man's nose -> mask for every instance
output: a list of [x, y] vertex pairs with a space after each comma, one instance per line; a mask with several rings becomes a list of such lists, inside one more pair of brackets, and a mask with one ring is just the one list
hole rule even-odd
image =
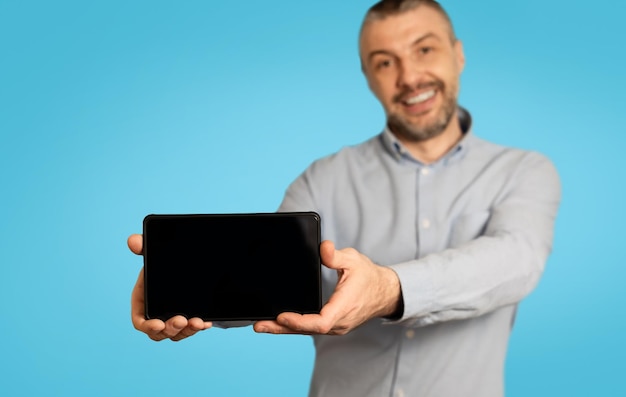
[[408, 87], [409, 88], [415, 88], [419, 82], [423, 75], [423, 70], [422, 66], [418, 62], [407, 60], [402, 62], [399, 70], [398, 78], [397, 82], [398, 88]]

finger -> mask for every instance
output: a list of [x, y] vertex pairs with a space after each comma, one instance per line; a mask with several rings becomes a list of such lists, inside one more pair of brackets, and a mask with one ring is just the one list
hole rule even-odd
[[279, 315], [274, 323], [267, 326], [268, 332], [275, 333], [293, 333], [306, 335], [315, 334], [328, 334], [333, 328], [334, 323], [321, 315], [315, 314], [308, 314], [290, 313], [286, 312]]
[[161, 334], [168, 338], [175, 338], [188, 324], [188, 320], [184, 316], [178, 315], [168, 319], [165, 323], [165, 328], [161, 332]]
[[165, 328], [165, 324], [162, 320], [156, 319], [151, 319], [149, 320], [145, 320], [136, 328], [140, 331], [144, 333], [151, 339], [155, 341], [160, 341], [168, 337], [162, 333]]
[[176, 342], [192, 336], [201, 331], [210, 328], [213, 324], [209, 322], [205, 322], [201, 319], [196, 317], [189, 320], [187, 326], [180, 331], [176, 336], [170, 338], [171, 340]]
[[277, 318], [277, 323], [292, 330], [305, 334], [330, 334], [337, 326], [340, 316], [337, 304], [334, 303], [332, 297], [330, 301], [324, 306], [319, 314], [306, 314], [290, 313], [288, 312], [280, 314]]
[[275, 321], [259, 321], [254, 324], [253, 328], [255, 332], [259, 333], [280, 334], [311, 334], [309, 333], [305, 333], [298, 331], [294, 330], [290, 328], [280, 324]]
[[138, 234], [134, 234], [130, 236], [129, 236], [127, 240], [127, 244], [130, 250], [134, 253], [138, 255], [141, 255], [143, 250], [143, 239], [142, 235]]
[[275, 322], [277, 321], [263, 320], [262, 321], [258, 321], [253, 324], [253, 330], [258, 333], [274, 333], [273, 330], [278, 330], [276, 329], [284, 328]]
[[199, 331], [208, 329], [212, 327], [212, 322], [203, 321], [201, 318], [195, 317], [188, 320], [188, 326]]
[[326, 240], [321, 243], [320, 248], [320, 255], [322, 264], [333, 269], [332, 265], [335, 261], [334, 260], [335, 253], [336, 251], [335, 246], [333, 242], [329, 240]]
[[281, 313], [277, 318], [277, 323], [298, 332], [303, 333], [325, 334], [330, 331], [331, 325], [327, 325], [325, 319], [320, 315], [303, 315], [295, 313]]
[[333, 242], [325, 239], [320, 246], [320, 256], [322, 264], [328, 268], [336, 270], [340, 270], [349, 266], [351, 259], [357, 259], [359, 252], [351, 248], [347, 248], [342, 250], [337, 250]]

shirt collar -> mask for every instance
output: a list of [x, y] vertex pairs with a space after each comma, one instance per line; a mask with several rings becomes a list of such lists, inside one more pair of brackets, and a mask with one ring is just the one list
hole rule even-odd
[[[461, 158], [468, 149], [474, 139], [471, 128], [472, 124], [471, 114], [465, 109], [459, 106], [457, 110], [457, 115], [463, 136], [460, 141], [441, 158], [435, 164], [443, 163], [444, 165]], [[384, 146], [391, 155], [398, 161], [409, 161], [421, 165], [425, 165], [418, 160], [416, 160], [390, 130], [387, 125], [381, 135], [381, 139]]]

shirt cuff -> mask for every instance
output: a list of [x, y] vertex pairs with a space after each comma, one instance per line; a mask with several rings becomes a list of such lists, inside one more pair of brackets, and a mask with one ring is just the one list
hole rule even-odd
[[426, 263], [422, 263], [418, 260], [414, 260], [389, 266], [393, 270], [395, 271], [399, 279], [401, 289], [403, 310], [400, 317], [396, 319], [387, 319], [384, 323], [391, 324], [404, 324], [408, 326], [420, 325], [426, 325], [428, 322], [427, 316], [435, 309], [434, 305], [436, 292], [434, 288], [433, 276], [431, 268]]

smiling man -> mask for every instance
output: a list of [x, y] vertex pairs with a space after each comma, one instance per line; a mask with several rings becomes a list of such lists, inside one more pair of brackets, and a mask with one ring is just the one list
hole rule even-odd
[[[507, 345], [518, 302], [536, 286], [551, 248], [554, 222], [560, 199], [559, 179], [552, 163], [540, 154], [494, 145], [473, 135], [469, 112], [458, 106], [459, 80], [465, 61], [461, 42], [456, 39], [450, 20], [438, 3], [431, 0], [380, 1], [366, 15], [359, 38], [362, 69], [371, 90], [381, 103], [388, 120], [382, 133], [361, 144], [314, 162], [288, 189], [279, 211], [315, 211], [321, 214], [323, 242], [320, 249], [323, 264], [324, 306], [320, 315], [281, 313], [275, 321], [260, 321], [253, 325], [256, 332], [313, 334], [316, 354], [310, 396], [470, 396], [493, 397], [504, 395], [503, 372]], [[133, 293], [133, 324], [154, 339], [183, 339], [211, 326], [197, 318], [188, 320], [179, 316], [165, 321], [143, 319], [143, 283], [141, 274]], [[132, 251], [141, 253], [141, 237], [136, 235], [128, 240]]]
[[[447, 14], [436, 3], [420, 2], [431, 6], [410, 9], [418, 2], [397, 2], [382, 2], [369, 13], [364, 22], [360, 37], [360, 53], [363, 71], [371, 89], [386, 110], [389, 130], [419, 158], [426, 155], [425, 162], [433, 162], [460, 139], [462, 134], [458, 124], [451, 122], [456, 112], [459, 87], [459, 77], [465, 62], [461, 42], [456, 39]], [[409, 11], [401, 12], [405, 7]]]

